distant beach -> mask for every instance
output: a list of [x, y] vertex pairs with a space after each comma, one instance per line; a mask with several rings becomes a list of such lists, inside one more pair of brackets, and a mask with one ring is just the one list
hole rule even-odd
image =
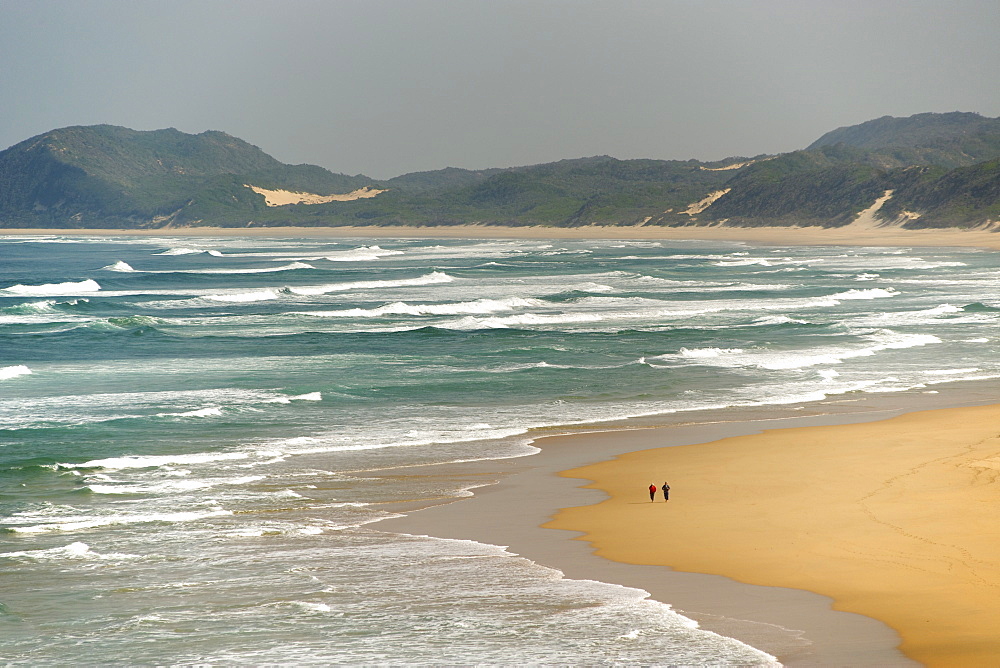
[[850, 245], [854, 246], [975, 247], [1000, 250], [1000, 233], [985, 229], [962, 230], [953, 228], [918, 230], [908, 230], [893, 226], [881, 227], [863, 223], [836, 228], [798, 227], [740, 227], [702, 226], [680, 227], [622, 226], [540, 227], [536, 226], [512, 227], [486, 225], [333, 227], [243, 227], [239, 228], [189, 227], [154, 229], [1, 229], [0, 235], [30, 235], [228, 237], [318, 238], [413, 238], [498, 239], [560, 239], [684, 240], [737, 241], [769, 245]]

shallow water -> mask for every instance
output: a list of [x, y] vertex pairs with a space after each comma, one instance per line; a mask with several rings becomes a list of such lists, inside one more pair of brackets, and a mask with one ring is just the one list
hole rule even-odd
[[485, 480], [408, 474], [409, 467], [530, 455], [528, 429], [704, 409], [798, 405], [828, 397], [861, 397], [999, 377], [1000, 253], [975, 250], [822, 247], [755, 248], [735, 243], [679, 242], [410, 240], [406, 241], [229, 239], [0, 237], [0, 604], [4, 657], [14, 663], [66, 663], [91, 646], [112, 663], [232, 663], [768, 663], [767, 654], [705, 631], [634, 589], [570, 580], [497, 547], [382, 532], [375, 523], [408, 502], [461, 497]]

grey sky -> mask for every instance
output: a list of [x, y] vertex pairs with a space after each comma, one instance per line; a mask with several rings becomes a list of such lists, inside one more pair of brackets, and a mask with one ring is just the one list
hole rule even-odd
[[995, 0], [745, 0], [741, 1], [687, 0], [360, 0], [155, 0], [0, 0], [0, 149], [56, 127], [107, 123], [139, 129], [222, 130], [249, 141], [284, 162], [318, 164], [335, 171], [381, 178], [450, 166], [470, 168], [521, 165], [600, 154], [621, 158], [704, 159], [788, 151], [805, 146], [828, 130], [881, 116], [961, 110], [1000, 117], [1000, 3]]

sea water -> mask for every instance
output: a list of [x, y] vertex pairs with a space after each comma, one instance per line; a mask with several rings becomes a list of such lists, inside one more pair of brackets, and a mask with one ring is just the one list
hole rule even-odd
[[528, 429], [733, 407], [799, 406], [831, 397], [862, 397], [1000, 377], [1000, 253], [969, 248], [754, 247], [736, 243], [431, 239], [386, 241], [242, 238], [43, 237], [0, 237], [0, 658], [10, 664], [510, 663], [767, 665], [773, 658], [740, 642], [710, 633], [638, 590], [598, 582], [576, 581], [491, 545], [383, 532], [377, 522], [409, 504], [468, 496], [482, 480], [426, 473], [441, 465], [532, 455]]

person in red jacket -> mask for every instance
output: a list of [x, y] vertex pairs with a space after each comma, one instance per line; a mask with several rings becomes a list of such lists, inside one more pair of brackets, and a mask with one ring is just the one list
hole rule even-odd
[[649, 489], [650, 498], [651, 502], [654, 501], [655, 494], [657, 490], [657, 488], [655, 484], [651, 484], [648, 489]]

